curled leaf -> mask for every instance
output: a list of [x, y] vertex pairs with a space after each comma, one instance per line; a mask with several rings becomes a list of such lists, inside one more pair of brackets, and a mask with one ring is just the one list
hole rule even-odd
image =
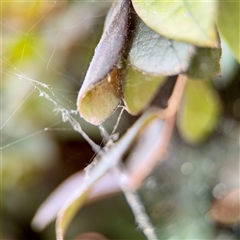
[[217, 5], [217, 1], [191, 1], [187, 0], [177, 1], [166, 0], [168, 1], [146, 0], [133, 0], [133, 6], [135, 10], [141, 19], [152, 29], [165, 37], [179, 41], [182, 41], [194, 44], [195, 45], [200, 46], [217, 47], [217, 38], [215, 28], [215, 18]]
[[194, 47], [189, 44], [168, 39], [160, 35], [151, 29], [139, 18], [135, 16], [135, 27], [132, 33], [132, 44], [129, 53], [129, 61], [132, 66], [142, 72], [152, 75], [156, 76], [163, 75], [174, 75], [186, 71], [189, 65], [190, 59], [194, 51]]
[[97, 83], [91, 88], [87, 91], [85, 95], [81, 99], [79, 105], [79, 111], [82, 117], [89, 122], [95, 125], [99, 125], [113, 112], [119, 103], [120, 99], [122, 95], [121, 84], [121, 75], [117, 67], [115, 67], [108, 76], [104, 78], [101, 82]]
[[121, 76], [116, 66], [123, 52], [128, 33], [128, 27], [130, 4], [129, 0], [120, 0], [114, 7], [106, 25], [98, 46], [96, 47], [94, 55], [87, 72], [82, 86], [78, 94], [77, 105], [81, 116], [87, 121], [95, 125], [101, 124], [105, 119], [109, 117], [119, 104], [121, 93]]

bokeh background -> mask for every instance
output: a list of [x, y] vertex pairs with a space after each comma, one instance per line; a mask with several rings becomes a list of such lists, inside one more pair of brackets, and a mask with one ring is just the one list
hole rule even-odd
[[[1, 3], [2, 48], [1, 53], [1, 190], [2, 202], [1, 206], [2, 232], [2, 240], [20, 240], [33, 239], [50, 240], [55, 238], [54, 223], [41, 233], [33, 230], [30, 225], [32, 219], [38, 207], [57, 186], [70, 175], [84, 168], [92, 159], [94, 153], [89, 145], [83, 139], [68, 123], [63, 123], [61, 115], [54, 112], [55, 106], [51, 100], [68, 109], [76, 109], [76, 97], [90, 61], [102, 32], [105, 15], [111, 5], [111, 1], [25, 1], [17, 2], [5, 1]], [[169, 147], [168, 153], [151, 174], [139, 191], [141, 197], [161, 239], [197, 239], [229, 239], [240, 239], [239, 225], [231, 223], [225, 219], [228, 224], [212, 219], [209, 212], [213, 203], [239, 187], [239, 131], [240, 109], [240, 67], [225, 44], [221, 43], [223, 47], [222, 68], [222, 76], [214, 79], [214, 85], [220, 95], [223, 112], [217, 128], [209, 139], [200, 146], [191, 146], [183, 142], [176, 129]], [[66, 238], [71, 239], [81, 233], [91, 231], [99, 232], [109, 239], [145, 239], [140, 230], [136, 227], [134, 218], [122, 194], [117, 195], [91, 204], [81, 210], [71, 225]], [[97, 143], [101, 143], [102, 139], [97, 128], [86, 123], [78, 117], [79, 122], [86, 133]], [[121, 120], [120, 131], [124, 132], [134, 120], [126, 112]], [[112, 127], [116, 120], [116, 115], [107, 121], [107, 127]]]

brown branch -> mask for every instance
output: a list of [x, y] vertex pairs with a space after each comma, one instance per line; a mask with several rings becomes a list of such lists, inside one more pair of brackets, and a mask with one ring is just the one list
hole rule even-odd
[[140, 166], [138, 166], [136, 170], [131, 174], [129, 183], [132, 188], [135, 189], [139, 187], [143, 181], [151, 172], [155, 166], [166, 152], [170, 141], [175, 122], [175, 116], [173, 116], [168, 119], [167, 119], [162, 131], [156, 143], [147, 158], [142, 162]]
[[144, 160], [138, 168], [130, 175], [129, 180], [130, 185], [133, 189], [137, 189], [150, 173], [166, 152], [170, 141], [175, 124], [176, 114], [178, 110], [182, 97], [187, 80], [186, 75], [179, 75], [172, 94], [168, 102], [168, 107], [164, 110], [160, 110], [158, 115], [159, 119], [164, 119], [165, 121], [163, 129], [156, 143], [148, 157]]
[[187, 80], [187, 76], [182, 74], [180, 74], [177, 79], [173, 92], [171, 96], [168, 101], [168, 106], [166, 109], [162, 110], [159, 111], [159, 117], [160, 119], [164, 119], [166, 120], [177, 113], [181, 100], [184, 90]]

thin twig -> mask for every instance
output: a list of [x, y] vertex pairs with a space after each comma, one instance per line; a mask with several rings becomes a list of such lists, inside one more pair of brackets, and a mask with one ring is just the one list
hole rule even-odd
[[119, 167], [115, 167], [114, 169], [116, 174], [117, 174], [117, 179], [119, 180], [119, 184], [123, 193], [124, 193], [126, 199], [133, 213], [138, 226], [142, 231], [148, 240], [157, 240], [158, 238], [155, 232], [155, 228], [153, 227], [143, 204], [138, 194], [129, 184], [129, 178], [127, 173], [125, 173], [124, 169]]

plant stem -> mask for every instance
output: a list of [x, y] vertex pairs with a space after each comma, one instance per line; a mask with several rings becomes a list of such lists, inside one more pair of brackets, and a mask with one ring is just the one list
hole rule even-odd
[[124, 169], [119, 167], [115, 167], [114, 169], [117, 174], [117, 178], [119, 179], [119, 184], [123, 193], [124, 193], [126, 199], [133, 213], [138, 226], [142, 231], [148, 240], [157, 240], [158, 238], [155, 232], [155, 229], [151, 223], [147, 213], [143, 204], [137, 192], [133, 189], [131, 187], [129, 184], [129, 178], [127, 173], [125, 173]]
[[164, 110], [159, 110], [158, 118], [165, 120], [164, 126], [162, 131], [157, 140], [155, 145], [146, 159], [142, 162], [140, 166], [137, 167], [135, 171], [131, 174], [129, 182], [130, 186], [134, 189], [140, 188], [142, 182], [144, 181], [159, 161], [160, 161], [167, 150], [172, 134], [175, 124], [176, 114], [179, 108], [180, 103], [183, 95], [185, 86], [188, 78], [184, 75], [180, 74], [177, 79], [173, 92], [168, 102], [168, 107]]

